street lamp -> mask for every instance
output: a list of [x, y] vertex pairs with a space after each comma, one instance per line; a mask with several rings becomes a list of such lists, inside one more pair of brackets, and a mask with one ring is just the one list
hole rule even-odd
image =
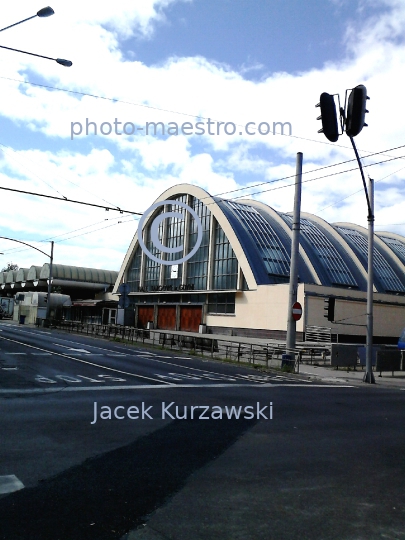
[[[58, 58], [53, 58], [33, 53], [13, 48], [0, 45], [0, 48], [34, 56], [55, 61], [59, 64], [68, 67], [72, 66], [72, 61]], [[0, 29], [0, 33], [1, 32], [10, 28], [37, 17], [43, 18], [48, 17], [54, 14], [54, 10], [48, 6], [40, 10], [34, 15], [4, 28]]]

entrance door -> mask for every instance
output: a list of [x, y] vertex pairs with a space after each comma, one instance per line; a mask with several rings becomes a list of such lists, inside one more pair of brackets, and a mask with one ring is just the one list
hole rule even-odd
[[202, 322], [202, 306], [181, 306], [180, 319], [180, 330], [184, 331], [193, 332], [199, 332], [199, 326]]
[[139, 306], [138, 309], [138, 328], [141, 328], [146, 329], [147, 325], [148, 322], [154, 320], [154, 306]]
[[159, 306], [158, 309], [158, 325], [157, 325], [159, 329], [170, 330], [176, 330], [176, 306]]

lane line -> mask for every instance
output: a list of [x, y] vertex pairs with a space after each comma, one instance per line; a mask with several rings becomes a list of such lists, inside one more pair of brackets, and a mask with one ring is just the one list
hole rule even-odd
[[248, 387], [255, 388], [259, 388], [296, 387], [309, 389], [314, 388], [356, 388], [355, 386], [349, 385], [331, 385], [323, 384], [310, 386], [299, 384], [285, 384], [281, 383], [273, 384], [269, 383], [261, 384], [234, 384], [231, 383], [227, 384], [184, 384], [167, 386], [163, 385], [142, 385], [108, 386], [98, 387], [100, 386], [84, 387], [57, 387], [38, 389], [12, 389], [0, 390], [0, 395], [5, 394], [24, 394], [53, 393], [72, 392], [87, 391], [130, 390], [168, 389], [169, 390], [181, 388], [193, 388], [194, 390], [197, 388], [244, 388]]
[[[81, 359], [72, 357], [65, 354], [61, 353], [54, 352], [37, 347], [30, 345], [8, 338], [0, 337], [0, 339], [20, 344], [20, 345], [45, 352], [52, 352], [53, 355], [55, 355], [89, 365], [100, 368], [119, 373], [144, 379], [149, 380], [160, 383], [162, 383], [162, 381], [157, 379], [123, 371], [116, 369], [100, 365]], [[163, 381], [167, 385], [173, 386], [173, 383]]]
[[[147, 358], [153, 361], [172, 366], [186, 370], [191, 370], [213, 375], [217, 376], [240, 379], [245, 380], [244, 376], [236, 375], [224, 375], [224, 374], [208, 370], [205, 370], [188, 366], [183, 366], [176, 363], [160, 360], [158, 358], [174, 358], [170, 356], [159, 356], [155, 357]], [[57, 340], [73, 344], [101, 350], [106, 351], [112, 356], [114, 355], [111, 351], [111, 349], [108, 349], [91, 345], [81, 343], [57, 338]], [[142, 355], [134, 354], [135, 351], [129, 351], [126, 349], [120, 349], [121, 350], [125, 350], [127, 356], [132, 357], [136, 359]], [[149, 353], [142, 351], [142, 354], [148, 354], [152, 355], [157, 353]], [[57, 346], [66, 347], [66, 346], [55, 343], [53, 344]], [[31, 333], [30, 331], [25, 333]], [[53, 354], [59, 354], [58, 352]], [[156, 380], [155, 378], [150, 380]], [[161, 380], [157, 381], [161, 383]]]

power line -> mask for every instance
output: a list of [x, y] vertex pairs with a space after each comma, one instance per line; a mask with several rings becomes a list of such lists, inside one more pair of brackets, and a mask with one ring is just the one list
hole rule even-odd
[[[108, 225], [91, 231], [70, 237], [62, 239], [57, 242], [58, 244], [62, 242], [89, 234], [108, 228], [119, 225], [123, 223], [127, 223], [139, 219], [138, 217], [133, 220], [124, 220], [120, 222], [113, 224]], [[17, 248], [12, 248], [7, 250], [3, 250], [3, 254], [20, 253], [18, 252], [28, 251], [29, 248], [25, 248], [21, 249]], [[40, 241], [31, 241], [34, 242], [40, 242], [42, 243], [48, 240], [42, 240]], [[70, 234], [76, 231], [71, 231], [63, 234]], [[78, 231], [88, 227], [84, 227], [76, 230]], [[113, 218], [116, 219], [121, 219], [119, 218]], [[88, 226], [89, 227], [95, 224]], [[97, 222], [100, 223], [102, 222]], [[58, 235], [61, 236], [63, 235]], [[58, 237], [53, 237], [56, 238]]]
[[[256, 192], [238, 196], [239, 197], [234, 197], [228, 200], [235, 200], [244, 197], [248, 196], [252, 196], [263, 193], [267, 192], [281, 189], [291, 187], [295, 185], [294, 183], [289, 184]], [[311, 179], [303, 180], [302, 183], [307, 183], [318, 180], [354, 171], [359, 169], [355, 166], [354, 168], [348, 169], [334, 173]], [[385, 163], [399, 159], [405, 158], [405, 155], [393, 158], [365, 165], [362, 167], [369, 167], [380, 164]]]
[[[50, 90], [55, 90], [67, 93], [109, 101], [113, 103], [121, 103], [127, 105], [155, 110], [188, 117], [198, 119], [218, 121], [209, 117], [188, 113], [166, 109], [142, 103], [136, 103], [120, 99], [97, 95], [84, 92], [37, 83], [25, 80], [21, 80], [9, 77], [0, 76], [0, 79], [6, 80], [43, 88]], [[333, 143], [335, 144], [322, 140], [316, 140], [294, 135], [281, 134], [281, 135], [319, 144], [323, 144], [339, 148], [349, 149], [352, 147]], [[245, 125], [234, 123], [236, 126], [245, 128]]]
[[[128, 105], [147, 108], [164, 112], [186, 116], [192, 118], [208, 120], [209, 118], [198, 115], [165, 109], [154, 106], [141, 103], [136, 103], [120, 99], [97, 95], [84, 92], [37, 83], [25, 80], [21, 80], [8, 77], [0, 76], [0, 79], [7, 80], [20, 83], [63, 92], [83, 96], [91, 97], [95, 99], [100, 99], [116, 103], [122, 103]], [[221, 196], [240, 191], [242, 191], [263, 185], [273, 183], [295, 177], [295, 174], [286, 177], [256, 184], [250, 186], [228, 191], [214, 195]], [[378, 152], [372, 152], [365, 150], [362, 152], [369, 152], [365, 158], [403, 148], [405, 145], [400, 146]], [[325, 166], [302, 174], [307, 174], [328, 168], [355, 161], [355, 159], [351, 159], [336, 164]], [[332, 145], [325, 141], [309, 139], [310, 138], [282, 134], [285, 136], [318, 143]], [[343, 145], [339, 145], [333, 144], [334, 147], [349, 149], [350, 147]], [[240, 124], [234, 124], [240, 127], [244, 127]], [[67, 180], [78, 187], [83, 188]]]
[[[261, 186], [285, 180], [292, 178], [295, 178], [295, 172], [294, 174], [281, 178], [258, 183], [250, 186], [228, 191], [214, 195], [219, 197], [225, 195], [239, 191], [250, 189]], [[302, 175], [303, 174], [311, 174], [311, 173], [341, 165], [352, 162], [357, 160], [354, 158], [352, 159], [325, 166], [315, 169], [308, 171], [303, 171]], [[405, 148], [405, 145], [402, 145], [378, 152], [369, 153], [364, 159], [377, 155], [403, 148]], [[400, 158], [405, 156], [399, 156], [398, 159]]]
[[[13, 157], [17, 162], [21, 166], [24, 168], [41, 181], [45, 183], [49, 187], [55, 191], [64, 198], [65, 196], [61, 193], [54, 187], [48, 183], [46, 181], [23, 164], [17, 158]], [[77, 187], [93, 196], [97, 197], [107, 203], [112, 205], [114, 204], [93, 193], [81, 186], [70, 180], [59, 175], [59, 177]], [[17, 154], [16, 150], [0, 142], [0, 146], [6, 149], [5, 152], [12, 156], [6, 151], [9, 150]], [[39, 165], [32, 160], [26, 157], [25, 155], [25, 159], [30, 161], [36, 165]]]
[[[340, 202], [341, 202], [352, 196], [364, 191], [361, 189], [345, 197], [317, 211], [321, 212], [326, 209], [334, 206]], [[378, 180], [374, 181], [374, 185], [375, 184], [382, 181], [390, 176], [391, 176], [399, 172], [404, 169], [405, 169], [405, 167], [401, 167], [401, 168], [393, 172]], [[403, 225], [401, 224], [395, 224], [398, 225]]]
[[86, 202], [69, 199], [65, 197], [62, 198], [54, 196], [48, 195], [32, 192], [10, 188], [0, 186], [0, 189], [5, 191], [16, 192], [22, 194], [26, 194], [55, 200], [59, 200], [65, 202], [69, 202], [93, 207], [100, 208], [107, 210], [119, 211], [121, 214], [125, 213], [142, 216], [143, 214], [139, 212], [135, 212], [127, 210], [124, 210], [119, 207], [111, 207], [99, 205], [92, 203], [86, 203]]

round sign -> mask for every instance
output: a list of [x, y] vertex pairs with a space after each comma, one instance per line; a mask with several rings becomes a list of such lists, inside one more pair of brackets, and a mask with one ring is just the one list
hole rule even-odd
[[295, 321], [297, 321], [301, 319], [302, 313], [302, 307], [300, 303], [299, 302], [295, 302], [292, 307], [292, 316]]

